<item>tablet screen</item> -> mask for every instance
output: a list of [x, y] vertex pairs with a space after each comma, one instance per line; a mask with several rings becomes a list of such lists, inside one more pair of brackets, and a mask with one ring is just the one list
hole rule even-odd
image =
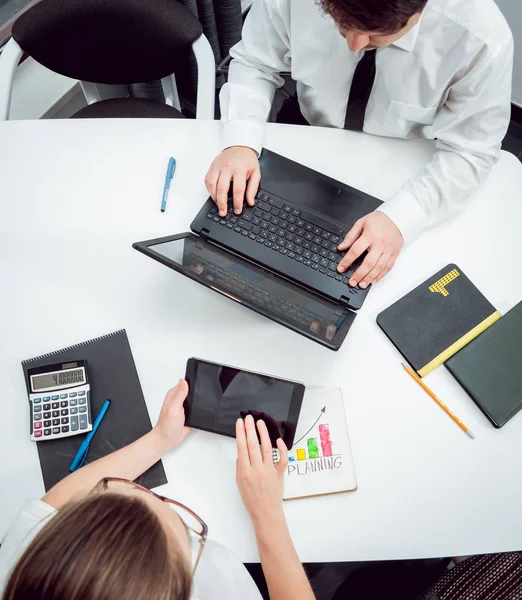
[[237, 419], [251, 414], [255, 420], [261, 419], [266, 423], [274, 448], [278, 437], [282, 438], [290, 449], [292, 444], [304, 390], [303, 384], [255, 373], [196, 359], [189, 359], [187, 366], [187, 378], [190, 390], [185, 406], [186, 414], [186, 422], [188, 426], [234, 437]]

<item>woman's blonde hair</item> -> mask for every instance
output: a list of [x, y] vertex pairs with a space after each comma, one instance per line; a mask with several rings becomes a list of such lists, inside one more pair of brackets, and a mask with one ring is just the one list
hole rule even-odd
[[67, 504], [40, 531], [17, 563], [9, 579], [2, 600], [189, 600], [192, 579], [188, 562], [175, 540], [170, 539], [156, 514], [139, 498], [110, 493], [90, 495], [80, 501]]

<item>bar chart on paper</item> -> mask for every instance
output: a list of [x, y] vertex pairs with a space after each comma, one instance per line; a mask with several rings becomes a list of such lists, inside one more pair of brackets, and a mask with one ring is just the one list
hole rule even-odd
[[307, 388], [300, 415], [293, 447], [289, 454], [289, 462], [285, 476], [285, 500], [355, 490], [357, 486], [350, 447], [342, 394], [340, 388]]
[[324, 457], [332, 457], [332, 443], [330, 437], [330, 431], [328, 423], [322, 423], [318, 426], [319, 442], [317, 437], [308, 437], [306, 440], [306, 448], [300, 447], [295, 450], [295, 457], [291, 455], [289, 461], [313, 459]]

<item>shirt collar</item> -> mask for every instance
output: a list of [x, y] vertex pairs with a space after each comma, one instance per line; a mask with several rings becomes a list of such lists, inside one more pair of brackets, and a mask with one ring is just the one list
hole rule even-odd
[[421, 13], [418, 23], [407, 33], [392, 44], [393, 45], [406, 51], [411, 52], [415, 45], [419, 32], [422, 19], [424, 13]]

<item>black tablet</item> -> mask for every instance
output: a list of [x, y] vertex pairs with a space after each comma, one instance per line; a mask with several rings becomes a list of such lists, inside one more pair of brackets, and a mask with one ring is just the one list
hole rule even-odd
[[292, 446], [305, 388], [301, 383], [194, 358], [187, 361], [186, 378], [189, 385], [189, 394], [185, 402], [186, 426], [228, 436], [235, 437], [236, 420], [251, 414], [257, 422], [260, 418], [266, 423], [274, 449], [280, 436], [290, 450]]

